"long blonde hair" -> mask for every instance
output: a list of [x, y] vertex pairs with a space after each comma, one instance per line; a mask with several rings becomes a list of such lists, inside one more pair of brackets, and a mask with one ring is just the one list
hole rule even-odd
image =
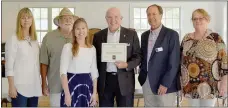
[[22, 8], [19, 12], [17, 16], [16, 31], [17, 36], [18, 40], [24, 40], [24, 36], [23, 29], [21, 25], [21, 18], [23, 14], [26, 14], [32, 17], [32, 24], [29, 29], [29, 33], [31, 40], [37, 40], [37, 38], [35, 26], [34, 18], [32, 13], [30, 9], [26, 7], [24, 8]]
[[[79, 48], [79, 45], [77, 41], [75, 31], [77, 24], [81, 23], [85, 23], [86, 25], [87, 31], [89, 32], [88, 26], [87, 23], [84, 18], [79, 18], [74, 22], [72, 32], [73, 36], [72, 47], [72, 52], [73, 56], [77, 56]], [[91, 48], [92, 46], [91, 42], [90, 44], [88, 37], [89, 38], [88, 34], [90, 33], [87, 33], [87, 35], [85, 39], [85, 43], [87, 47]]]

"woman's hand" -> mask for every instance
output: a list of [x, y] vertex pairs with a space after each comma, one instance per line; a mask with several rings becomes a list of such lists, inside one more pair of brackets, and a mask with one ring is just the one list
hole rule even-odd
[[90, 106], [96, 107], [95, 106], [97, 105], [98, 101], [98, 97], [97, 93], [93, 93], [90, 100]]
[[12, 98], [16, 98], [17, 96], [17, 91], [15, 86], [14, 85], [10, 85], [9, 88], [9, 96]]
[[71, 97], [70, 93], [65, 93], [65, 102], [66, 106], [71, 107]]

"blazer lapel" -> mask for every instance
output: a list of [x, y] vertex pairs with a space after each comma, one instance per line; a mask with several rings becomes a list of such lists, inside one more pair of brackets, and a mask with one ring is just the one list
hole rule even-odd
[[145, 56], [147, 61], [148, 46], [148, 41], [150, 33], [150, 30], [148, 30], [144, 36], [145, 36], [145, 40], [140, 42], [144, 42], [144, 46], [140, 46], [143, 48], [145, 48], [145, 50], [144, 50], [146, 55]]
[[108, 34], [107, 36], [108, 32], [108, 28], [106, 28], [103, 35], [102, 36], [102, 43], [107, 43], [107, 38]]
[[127, 37], [126, 38], [127, 34], [126, 36], [125, 31], [124, 29], [126, 28], [121, 27], [120, 32], [120, 36], [119, 43], [126, 43], [126, 41], [125, 41]]
[[166, 29], [163, 25], [159, 34], [159, 36], [158, 36], [152, 51], [149, 61], [150, 61], [150, 60], [153, 56], [155, 53], [155, 49], [160, 46], [165, 36], [166, 30]]

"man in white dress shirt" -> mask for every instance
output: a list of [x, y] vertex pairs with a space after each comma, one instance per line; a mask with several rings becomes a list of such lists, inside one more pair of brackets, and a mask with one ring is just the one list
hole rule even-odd
[[[119, 8], [110, 8], [106, 13], [106, 20], [108, 24], [108, 28], [106, 28], [100, 31], [94, 35], [94, 38], [93, 43], [97, 51], [97, 62], [99, 75], [98, 80], [99, 106], [104, 107], [113, 107], [114, 105], [114, 97], [115, 99], [118, 107], [133, 107], [133, 103], [135, 86], [135, 81], [134, 68], [136, 68], [139, 64], [141, 59], [140, 55], [140, 51], [139, 40], [136, 32], [123, 27], [121, 27], [122, 20], [123, 16], [122, 18]], [[113, 63], [107, 62], [109, 63], [103, 62], [101, 62], [101, 57], [102, 43], [126, 43], [128, 44], [127, 49], [127, 62], [120, 61]]]

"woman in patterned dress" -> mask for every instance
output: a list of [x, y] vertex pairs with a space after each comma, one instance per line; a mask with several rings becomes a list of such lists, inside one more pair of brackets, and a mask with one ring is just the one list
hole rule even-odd
[[181, 73], [181, 80], [184, 97], [188, 99], [189, 106], [214, 106], [216, 101], [216, 96], [225, 96], [227, 85], [227, 59], [226, 50], [224, 42], [219, 34], [212, 31], [208, 29], [208, 25], [210, 21], [210, 18], [207, 12], [203, 9], [196, 9], [192, 14], [192, 18], [194, 29], [195, 27], [195, 32], [186, 34], [182, 42], [181, 46], [182, 50]]
[[65, 106], [76, 107], [84, 107], [95, 106], [97, 103], [97, 82], [98, 74], [96, 58], [96, 51], [95, 47], [90, 44], [88, 37], [88, 27], [86, 21], [82, 18], [80, 18], [75, 21], [72, 31], [73, 37], [73, 41], [74, 42], [65, 44], [63, 48], [60, 63], [60, 73], [62, 84], [63, 90], [61, 94], [61, 107], [67, 107]]

